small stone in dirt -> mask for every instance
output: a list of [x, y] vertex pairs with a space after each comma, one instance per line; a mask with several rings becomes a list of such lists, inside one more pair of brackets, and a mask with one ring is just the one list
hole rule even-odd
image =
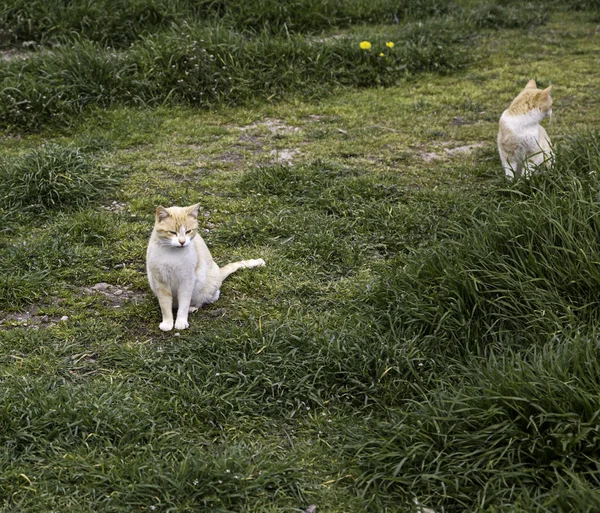
[[114, 295], [118, 296], [123, 294], [123, 290], [119, 289], [118, 289], [114, 291]]
[[60, 321], [68, 321], [69, 319], [69, 317], [65, 315], [64, 317], [63, 315], [60, 319]]
[[316, 513], [317, 507], [314, 503], [313, 505], [310, 505], [305, 511], [305, 513]]
[[291, 164], [294, 158], [299, 152], [297, 149], [283, 149], [279, 150], [273, 150], [269, 153], [281, 164]]
[[174, 335], [175, 337], [179, 337], [180, 335], [180, 333], [179, 332], [175, 332]]
[[437, 153], [431, 152], [425, 152], [420, 154], [421, 157], [424, 161], [428, 163], [434, 160], [442, 158]]
[[93, 290], [102, 291], [104, 291], [112, 287], [113, 286], [109, 284], [104, 282], [101, 282], [96, 284], [91, 287]]

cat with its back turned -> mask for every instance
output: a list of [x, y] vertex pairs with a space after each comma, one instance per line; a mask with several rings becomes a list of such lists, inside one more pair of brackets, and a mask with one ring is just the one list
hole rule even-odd
[[[221, 268], [214, 262], [206, 244], [198, 232], [198, 204], [187, 207], [157, 207], [154, 227], [147, 250], [147, 273], [150, 286], [158, 299], [162, 314], [162, 321], [159, 326], [162, 331], [188, 329], [188, 313], [193, 312], [204, 305], [215, 302], [219, 298], [221, 284], [229, 275], [241, 268], [249, 268], [266, 265], [263, 259], [244, 260], [228, 264]], [[173, 307], [177, 308], [176, 320], [173, 319]]]
[[553, 155], [550, 139], [545, 129], [540, 125], [540, 121], [552, 115], [552, 100], [550, 93], [552, 86], [542, 90], [538, 89], [535, 80], [530, 80], [523, 91], [513, 100], [508, 109], [504, 111], [499, 121], [498, 144], [499, 153], [506, 176], [512, 179], [516, 175], [529, 175], [533, 169], [541, 164], [551, 162]]

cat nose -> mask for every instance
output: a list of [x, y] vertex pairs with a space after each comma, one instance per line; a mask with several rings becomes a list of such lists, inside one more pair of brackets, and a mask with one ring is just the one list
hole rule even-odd
[[178, 239], [181, 245], [183, 246], [185, 243], [185, 238], [184, 240]]

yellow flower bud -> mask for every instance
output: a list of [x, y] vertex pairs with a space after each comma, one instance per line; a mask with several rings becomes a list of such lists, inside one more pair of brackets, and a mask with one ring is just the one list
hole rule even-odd
[[367, 50], [371, 49], [372, 44], [368, 41], [362, 41], [360, 44], [360, 48], [363, 50]]

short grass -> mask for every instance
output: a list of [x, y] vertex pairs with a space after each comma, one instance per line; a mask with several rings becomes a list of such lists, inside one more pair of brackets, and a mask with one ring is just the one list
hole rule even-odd
[[[463, 68], [442, 75], [426, 68], [402, 77], [395, 86], [359, 88], [353, 83], [317, 97], [286, 90], [282, 101], [256, 99], [239, 107], [216, 101], [209, 110], [178, 103], [149, 106], [93, 101], [66, 125], [16, 124], [4, 133], [1, 174], [8, 186], [0, 198], [3, 220], [0, 232], [0, 508], [4, 511], [307, 511], [417, 511], [414, 500], [438, 511], [592, 512], [598, 510], [598, 362], [596, 290], [599, 260], [597, 199], [600, 147], [595, 125], [598, 105], [596, 25], [589, 11], [545, 15], [547, 21], [480, 31]], [[200, 201], [202, 233], [218, 263], [263, 256], [268, 266], [235, 274], [224, 284], [219, 302], [192, 315], [190, 329], [177, 334], [158, 331], [160, 311], [146, 283], [144, 255], [156, 205], [189, 204]], [[547, 127], [560, 155], [554, 171], [512, 185], [504, 181], [494, 147], [497, 117], [529, 78], [554, 86], [555, 118]], [[386, 25], [368, 28], [373, 43], [386, 41]], [[361, 28], [347, 23], [343, 36], [361, 41]], [[139, 41], [172, 37], [147, 33]], [[492, 20], [494, 9], [475, 5]]]

